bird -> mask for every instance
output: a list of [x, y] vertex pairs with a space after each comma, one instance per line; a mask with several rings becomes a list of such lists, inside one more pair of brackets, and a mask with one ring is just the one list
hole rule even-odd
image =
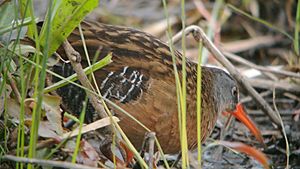
[[[82, 21], [81, 26], [89, 56], [93, 58], [98, 51], [100, 53], [97, 59], [97, 61], [112, 53], [112, 63], [94, 72], [97, 83], [103, 97], [110, 100], [126, 111], [152, 131], [155, 132], [157, 138], [164, 152], [171, 154], [178, 153], [181, 149], [178, 116], [176, 89], [172, 56], [169, 45], [149, 34], [132, 28], [105, 24], [98, 22], [92, 22]], [[201, 117], [201, 143], [205, 142], [206, 138], [212, 133], [218, 117], [222, 112], [235, 112], [234, 115], [249, 127], [252, 132], [256, 132], [256, 128], [251, 120], [247, 117], [236, 115], [236, 111], [239, 100], [239, 92], [237, 83], [231, 75], [222, 69], [208, 66], [201, 66], [202, 73], [201, 90], [201, 106], [202, 110]], [[187, 95], [186, 99], [187, 107], [186, 115], [187, 139], [189, 149], [195, 149], [197, 144], [197, 123], [196, 119], [197, 81], [197, 63], [186, 58], [186, 86]], [[140, 148], [143, 142], [146, 131], [136, 122], [114, 107], [110, 106], [110, 109], [120, 120], [119, 124], [129, 139], [135, 147]], [[85, 96], [85, 91], [74, 85], [69, 84], [56, 90], [62, 98], [63, 106], [69, 112], [80, 114]], [[77, 27], [67, 39], [74, 49], [82, 55], [81, 64], [87, 67], [87, 62], [84, 56], [83, 40], [81, 39], [79, 30]], [[66, 63], [62, 63], [53, 67], [53, 71], [65, 77], [71, 76], [74, 72], [70, 64]], [[178, 70], [179, 76], [182, 77], [182, 55], [179, 51], [175, 50], [175, 64]], [[86, 121], [93, 121], [93, 119], [98, 118], [94, 108], [89, 104], [87, 107], [87, 114]], [[62, 47], [57, 52], [62, 58], [66, 58], [66, 54]], [[58, 79], [53, 78], [55, 83]]]

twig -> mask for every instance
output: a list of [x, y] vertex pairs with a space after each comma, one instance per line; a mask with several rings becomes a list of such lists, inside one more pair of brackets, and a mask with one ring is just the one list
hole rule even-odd
[[147, 134], [148, 139], [149, 143], [149, 159], [148, 163], [149, 169], [153, 169], [154, 157], [153, 159], [154, 153], [155, 137], [155, 133], [153, 132], [151, 132]]
[[[268, 103], [261, 97], [251, 85], [244, 76], [241, 75], [237, 70], [226, 58], [221, 52], [208, 38], [205, 34], [203, 30], [198, 26], [193, 25], [188, 27], [184, 30], [184, 34], [186, 35], [192, 32], [194, 37], [196, 41], [199, 41], [201, 38], [205, 46], [215, 57], [223, 66], [227, 68], [227, 69], [230, 73], [247, 91], [254, 99], [262, 109], [279, 128], [281, 126], [278, 118], [275, 114], [275, 113]], [[183, 33], [183, 31], [182, 31], [178, 33], [172, 38], [174, 43], [179, 40]]]
[[[155, 23], [153, 23], [150, 25], [142, 29], [142, 31], [149, 33], [152, 35], [157, 36], [161, 35], [167, 28], [167, 21], [168, 20], [165, 19], [161, 20]], [[179, 19], [175, 16], [170, 16], [169, 21], [171, 26], [179, 22]]]
[[[93, 90], [93, 88], [90, 82], [84, 72], [81, 63], [80, 65], [81, 58], [80, 54], [76, 51], [74, 49], [67, 40], [63, 43], [63, 47], [70, 62], [74, 70], [77, 74], [78, 75], [78, 79], [84, 87], [89, 89], [92, 90]], [[96, 96], [88, 92], [87, 93], [87, 94], [91, 103], [95, 109], [99, 114], [101, 118], [107, 117], [107, 115], [103, 106], [101, 105]]]
[[20, 93], [14, 80], [13, 79], [13, 78], [10, 73], [7, 73], [10, 84], [12, 89], [16, 96], [19, 103], [21, 103], [21, 99], [22, 101]]
[[[49, 139], [43, 140], [38, 142], [36, 148], [37, 150], [47, 147], [51, 146], [57, 142], [55, 139], [51, 138]], [[29, 149], [29, 146], [25, 146], [23, 151], [25, 152], [23, 153], [27, 153]], [[16, 155], [17, 151], [16, 149], [9, 152], [9, 154], [11, 154]]]
[[[247, 109], [247, 113], [252, 116], [258, 117], [261, 116], [265, 116], [262, 111], [258, 110], [253, 110]], [[281, 109], [280, 114], [282, 117], [283, 118], [287, 117], [288, 118], [292, 118], [290, 117], [294, 115], [294, 114], [293, 110], [282, 110]]]
[[300, 78], [300, 74], [299, 73], [289, 72], [291, 71], [280, 70], [276, 70], [261, 66], [255, 64], [244, 59], [243, 58], [236, 55], [232, 53], [227, 52], [223, 52], [226, 57], [230, 59], [240, 63], [242, 64], [258, 70], [259, 70], [276, 74], [281, 75], [293, 77], [298, 78]]
[[69, 162], [65, 162], [49, 160], [45, 160], [33, 158], [30, 158], [18, 157], [11, 155], [4, 155], [2, 158], [2, 160], [12, 161], [24, 163], [37, 164], [42, 166], [55, 167], [63, 168], [76, 169], [98, 169], [100, 168], [86, 166], [78, 164], [74, 164]]
[[281, 129], [283, 130], [281, 130], [283, 134], [285, 140], [286, 146], [286, 151], [285, 149], [286, 157], [286, 169], [289, 169], [290, 165], [289, 167], [289, 161], [290, 151], [289, 144], [286, 133], [284, 125], [279, 112], [277, 108], [275, 100], [276, 95], [276, 91], [275, 93], [276, 89], [274, 87], [273, 90], [273, 104], [276, 114], [278, 117], [280, 121]]
[[[241, 99], [240, 102], [244, 104], [244, 103], [252, 101], [252, 97], [248, 96], [246, 97]], [[259, 93], [262, 97], [269, 96], [267, 95], [272, 94], [272, 91], [266, 90], [268, 91], [266, 91]]]
[[255, 78], [257, 79], [248, 79], [249, 83], [253, 86], [257, 88], [266, 89], [270, 89], [274, 88], [286, 91], [300, 93], [300, 86], [295, 84], [291, 84], [285, 81], [275, 81], [277, 82], [270, 80], [265, 79], [261, 79]]
[[256, 36], [248, 39], [238, 40], [231, 42], [222, 43], [220, 46], [221, 50], [224, 51], [233, 53], [237, 53], [255, 49], [271, 46], [279, 42], [282, 42], [282, 36], [278, 36], [268, 35], [266, 36]]
[[300, 103], [300, 97], [298, 97], [298, 96], [291, 93], [289, 93], [285, 92], [283, 95], [297, 101]]

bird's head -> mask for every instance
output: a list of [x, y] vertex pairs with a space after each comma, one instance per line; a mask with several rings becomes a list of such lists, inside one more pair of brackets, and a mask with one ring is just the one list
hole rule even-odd
[[241, 103], [239, 103], [239, 92], [237, 82], [225, 71], [221, 69], [215, 68], [211, 68], [213, 74], [214, 80], [213, 91], [214, 89], [214, 102], [217, 106], [216, 105], [217, 110], [215, 110], [219, 113], [228, 113], [232, 115], [244, 124], [253, 134], [261, 143], [263, 143], [263, 139], [260, 132], [250, 118], [247, 116]]
[[212, 67], [209, 69], [211, 69], [213, 80], [213, 92], [214, 97], [213, 99], [216, 105], [217, 111], [218, 113], [227, 112], [232, 112], [236, 110], [236, 105], [238, 104], [239, 98], [239, 93], [237, 84], [235, 80], [225, 71], [221, 69]]

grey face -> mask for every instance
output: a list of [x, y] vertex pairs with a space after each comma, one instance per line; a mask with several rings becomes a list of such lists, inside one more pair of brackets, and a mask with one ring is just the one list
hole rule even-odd
[[238, 102], [238, 90], [236, 82], [229, 74], [222, 70], [221, 69], [213, 68], [213, 73], [215, 74], [214, 78], [215, 77], [214, 89], [215, 95], [214, 95], [218, 101], [214, 102], [217, 104], [218, 104], [218, 113], [225, 112], [223, 111], [231, 112], [235, 110]]

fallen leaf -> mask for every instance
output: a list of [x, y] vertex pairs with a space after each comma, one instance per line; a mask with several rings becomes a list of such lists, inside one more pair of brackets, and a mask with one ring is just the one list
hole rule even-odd
[[91, 144], [85, 140], [82, 140], [80, 145], [81, 147], [81, 152], [86, 154], [86, 155], [89, 159], [93, 161], [97, 161], [99, 158], [99, 156], [97, 152]]
[[38, 133], [39, 136], [46, 138], [53, 138], [57, 140], [60, 140], [60, 136], [58, 135], [53, 127], [53, 125], [48, 121], [40, 121]]
[[60, 110], [61, 99], [60, 97], [46, 94], [43, 96], [43, 100], [42, 107], [43, 109], [46, 113], [47, 118], [52, 126], [52, 127], [58, 135], [62, 135], [63, 134], [62, 119], [62, 113]]
[[[11, 98], [7, 98], [7, 112], [10, 117], [12, 117], [12, 120], [18, 123], [19, 123], [20, 119], [20, 104], [15, 100]], [[27, 121], [25, 120], [30, 120], [31, 116], [30, 117], [31, 111], [25, 104], [25, 119], [23, 120]]]
[[[111, 124], [110, 117], [106, 117], [106, 118], [101, 119], [89, 124], [82, 127], [81, 134], [87, 133], [87, 132], [96, 130], [97, 129], [107, 126]], [[78, 127], [77, 129], [74, 130], [70, 132], [63, 134], [62, 139], [68, 138], [69, 137], [73, 137], [77, 135], [78, 135], [79, 131]], [[114, 116], [111, 118], [117, 122], [119, 122], [119, 119], [116, 117]]]
[[[0, 118], [4, 110], [5, 103], [5, 99], [8, 98], [8, 95], [9, 97], [12, 90], [10, 86], [9, 85], [5, 85], [0, 93]], [[2, 78], [0, 76], [0, 89], [1, 87], [1, 86], [3, 82]]]

